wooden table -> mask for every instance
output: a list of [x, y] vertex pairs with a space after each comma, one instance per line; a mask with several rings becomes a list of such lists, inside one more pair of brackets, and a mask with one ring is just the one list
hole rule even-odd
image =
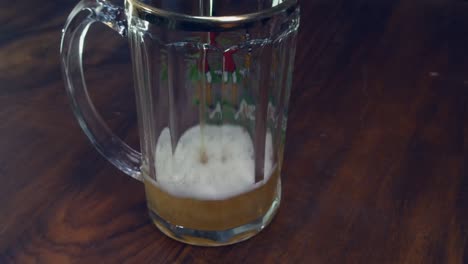
[[[467, 172], [468, 122], [468, 2], [460, 0], [356, 0], [302, 1], [302, 25], [300, 31], [285, 157], [282, 206], [273, 223], [257, 236], [243, 243], [220, 248], [202, 248], [185, 245], [167, 238], [154, 227], [148, 218], [142, 184], [119, 172], [96, 152], [80, 130], [69, 109], [59, 66], [59, 43], [62, 26], [75, 0], [34, 1], [17, 0], [0, 3], [0, 30], [0, 263], [267, 263], [468, 263], [468, 176]], [[136, 145], [134, 102], [128, 47], [126, 41], [102, 26], [93, 26], [85, 53], [85, 68], [92, 95], [105, 119], [119, 135]]]

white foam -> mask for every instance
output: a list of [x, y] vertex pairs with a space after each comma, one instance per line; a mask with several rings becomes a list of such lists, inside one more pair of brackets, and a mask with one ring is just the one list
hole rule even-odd
[[273, 150], [271, 133], [267, 133], [266, 137], [264, 170], [265, 176], [263, 181], [255, 183], [254, 170], [254, 147], [249, 133], [243, 127], [232, 125], [215, 126], [211, 125], [204, 125], [204, 150], [207, 158], [205, 163], [201, 161], [202, 143], [200, 126], [195, 126], [186, 131], [181, 137], [173, 154], [172, 155], [171, 138], [168, 127], [163, 130], [158, 140], [156, 150], [156, 185], [174, 196], [208, 200], [215, 200], [226, 199], [257, 188], [267, 181], [273, 169]]

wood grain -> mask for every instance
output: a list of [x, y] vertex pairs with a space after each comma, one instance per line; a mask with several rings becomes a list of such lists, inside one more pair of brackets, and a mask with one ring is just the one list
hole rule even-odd
[[[468, 2], [460, 0], [327, 0], [302, 1], [302, 16], [285, 155], [282, 204], [278, 215], [265, 231], [246, 242], [221, 248], [204, 248], [188, 246], [167, 238], [153, 226], [147, 215], [143, 185], [117, 171], [96, 152], [79, 129], [68, 106], [59, 67], [59, 42], [62, 26], [75, 1], [34, 1], [18, 0], [0, 4], [0, 54], [0, 263], [409, 263], [468, 263], [468, 176], [467, 172], [468, 124]], [[128, 48], [124, 40], [101, 26], [93, 26], [85, 53], [85, 68], [92, 95], [111, 128], [135, 146], [137, 141], [132, 84]]]

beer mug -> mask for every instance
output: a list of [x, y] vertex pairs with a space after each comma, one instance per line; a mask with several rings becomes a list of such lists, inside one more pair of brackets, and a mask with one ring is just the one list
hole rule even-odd
[[[61, 61], [66, 87], [73, 111], [81, 127], [97, 150], [119, 169], [144, 183], [149, 214], [155, 225], [169, 237], [189, 244], [211, 246], [231, 244], [247, 239], [258, 233], [271, 221], [279, 206], [281, 194], [281, 174], [289, 98], [291, 87], [297, 32], [299, 24], [299, 8], [296, 0], [208, 0], [189, 1], [183, 0], [126, 0], [124, 9], [103, 0], [82, 0], [72, 11], [64, 27], [61, 45]], [[89, 99], [82, 68], [82, 56], [85, 36], [90, 25], [99, 21], [129, 40], [136, 96], [141, 153], [132, 149], [111, 132]]]

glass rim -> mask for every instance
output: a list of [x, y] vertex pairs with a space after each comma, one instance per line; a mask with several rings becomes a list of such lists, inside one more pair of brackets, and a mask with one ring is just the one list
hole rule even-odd
[[136, 9], [139, 17], [141, 17], [142, 10], [147, 15], [152, 15], [164, 20], [183, 21], [191, 23], [215, 25], [222, 28], [234, 28], [239, 27], [245, 24], [271, 17], [288, 10], [294, 9], [298, 5], [296, 0], [287, 0], [277, 5], [258, 12], [227, 16], [199, 16], [170, 11], [154, 7], [137, 0], [125, 0], [129, 7], [129, 9]]

